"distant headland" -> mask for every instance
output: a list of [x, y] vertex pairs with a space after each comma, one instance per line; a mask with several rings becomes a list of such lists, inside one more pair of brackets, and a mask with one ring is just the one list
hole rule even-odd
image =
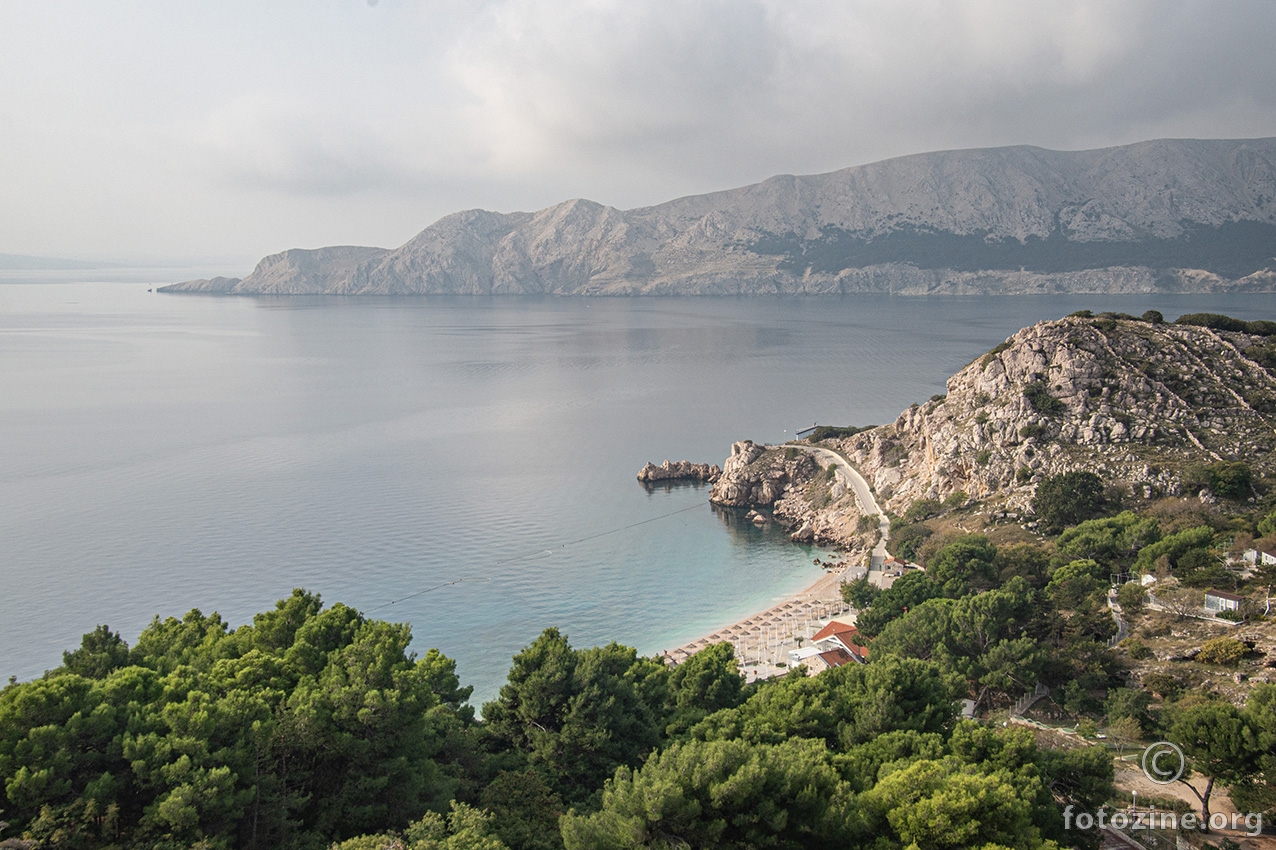
[[444, 217], [396, 249], [349, 246], [289, 250], [263, 258], [248, 277], [192, 280], [164, 287], [161, 291], [256, 295], [428, 295], [724, 295], [886, 293], [899, 295], [1276, 291], [1276, 138], [1244, 140], [1159, 140], [1097, 150], [1065, 152], [1022, 146], [925, 153], [813, 176], [775, 176], [757, 184], [625, 211], [578, 198], [535, 212], [463, 211]]

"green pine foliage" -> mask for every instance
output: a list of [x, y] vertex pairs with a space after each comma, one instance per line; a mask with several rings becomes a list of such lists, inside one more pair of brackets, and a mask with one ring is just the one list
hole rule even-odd
[[0, 693], [0, 779], [5, 789], [4, 818], [41, 842], [73, 835], [76, 847], [304, 847], [360, 835], [446, 808], [457, 783], [435, 760], [449, 729], [467, 721], [455, 705], [469, 697], [456, 679], [453, 663], [434, 651], [419, 659], [408, 653], [409, 628], [367, 618], [341, 604], [322, 611], [319, 597], [298, 591], [250, 624], [232, 631], [218, 616], [192, 611], [181, 619], [154, 620], [126, 656], [120, 639], [102, 628], [87, 636], [80, 650], [67, 654], [65, 666], [38, 680], [10, 686]]
[[[1180, 742], [1195, 768], [1254, 811], [1276, 809], [1276, 686], [1257, 685], [1240, 708], [1195, 689], [1191, 678], [1151, 671], [1133, 681], [1124, 668], [1150, 652], [1143, 632], [1109, 648], [1117, 627], [1105, 600], [1114, 577], [1150, 568], [1183, 584], [1217, 578], [1233, 530], [1270, 533], [1271, 503], [1263, 500], [1224, 527], [1190, 501], [1096, 517], [1074, 512], [1054, 540], [997, 545], [983, 536], [940, 533], [919, 554], [926, 571], [909, 571], [884, 591], [860, 581], [846, 585], [871, 659], [807, 677], [800, 668], [781, 678], [746, 686], [730, 644], [713, 645], [674, 668], [619, 644], [576, 649], [560, 631], [549, 628], [514, 657], [506, 684], [478, 719], [452, 661], [435, 650], [413, 654], [410, 631], [300, 590], [239, 629], [200, 611], [153, 621], [131, 646], [105, 625], [89, 633], [46, 677], [0, 689], [0, 838], [35, 848], [338, 848], [342, 850], [561, 850], [565, 848], [870, 846], [890, 850], [912, 847], [1043, 848], [1089, 845], [1095, 837], [1062, 830], [1062, 806], [1093, 810], [1112, 796], [1112, 752], [1098, 745], [1060, 751], [1040, 748], [1025, 730], [956, 720], [959, 699], [996, 712], [1041, 683], [1084, 730], [1105, 732], [1121, 751], [1157, 737]], [[1196, 662], [1229, 666], [1246, 662], [1246, 645], [1228, 637], [1204, 645]], [[1141, 617], [1149, 598], [1136, 582], [1117, 591], [1127, 619]], [[1065, 496], [1094, 482], [1066, 478]]]
[[1096, 474], [1086, 471], [1075, 471], [1045, 478], [1038, 484], [1032, 500], [1032, 507], [1042, 527], [1047, 533], [1056, 534], [1076, 524], [1108, 514], [1109, 503], [1103, 481]]

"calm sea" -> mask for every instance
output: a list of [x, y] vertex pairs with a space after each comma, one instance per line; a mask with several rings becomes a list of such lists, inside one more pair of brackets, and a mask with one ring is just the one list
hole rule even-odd
[[97, 624], [106, 623], [132, 641], [152, 616], [217, 611], [237, 625], [299, 586], [412, 627], [418, 652], [433, 646], [455, 658], [478, 703], [495, 695], [513, 654], [549, 625], [562, 628], [577, 647], [617, 641], [650, 653], [673, 647], [814, 581], [821, 554], [709, 507], [705, 488], [644, 489], [633, 477], [644, 462], [683, 458], [721, 463], [734, 440], [780, 441], [812, 423], [863, 424], [891, 421], [906, 405], [943, 391], [944, 378], [1024, 325], [1080, 309], [1217, 311], [1272, 319], [1272, 296], [1186, 297], [611, 299], [503, 298], [350, 299], [202, 297], [148, 293], [150, 276], [114, 271], [110, 282], [56, 281], [7, 272], [0, 293], [0, 676], [36, 677]]

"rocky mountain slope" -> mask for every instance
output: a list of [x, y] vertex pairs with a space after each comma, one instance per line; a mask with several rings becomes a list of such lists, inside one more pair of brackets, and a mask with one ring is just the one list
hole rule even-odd
[[1221, 289], [1276, 290], [1276, 139], [1250, 140], [1162, 140], [1093, 151], [1061, 152], [1026, 146], [920, 154], [813, 176], [777, 176], [755, 185], [624, 211], [578, 198], [534, 213], [461, 212], [443, 218], [397, 249], [357, 248], [294, 249], [265, 258], [247, 278], [190, 281], [164, 288], [168, 291], [297, 294], [566, 294], [589, 295], [889, 292], [899, 294], [968, 293], [1205, 291]]
[[[1225, 461], [1242, 461], [1258, 476], [1276, 474], [1276, 336], [1127, 318], [1079, 315], [1027, 327], [947, 380], [947, 394], [908, 408], [892, 423], [820, 444], [837, 449], [863, 473], [886, 511], [901, 515], [918, 499], [972, 499], [1012, 512], [1025, 512], [1042, 477], [1075, 470], [1091, 470], [1137, 499], [1182, 494], [1189, 470]], [[835, 533], [858, 520], [853, 503], [809, 494], [820, 470], [793, 467], [783, 448], [741, 450], [738, 443], [712, 493], [717, 503], [769, 507], [791, 524], [811, 523], [829, 539], [860, 543], [855, 536]]]

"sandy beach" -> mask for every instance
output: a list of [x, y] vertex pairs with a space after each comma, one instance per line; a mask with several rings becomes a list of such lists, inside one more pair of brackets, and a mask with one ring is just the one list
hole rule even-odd
[[730, 641], [748, 681], [783, 674], [787, 669], [787, 653], [797, 647], [831, 619], [854, 623], [852, 608], [841, 599], [840, 586], [842, 582], [862, 576], [865, 572], [863, 567], [849, 567], [828, 572], [808, 587], [784, 599], [766, 610], [725, 626], [701, 638], [667, 653], [665, 657], [673, 663], [679, 663], [709, 645]]

